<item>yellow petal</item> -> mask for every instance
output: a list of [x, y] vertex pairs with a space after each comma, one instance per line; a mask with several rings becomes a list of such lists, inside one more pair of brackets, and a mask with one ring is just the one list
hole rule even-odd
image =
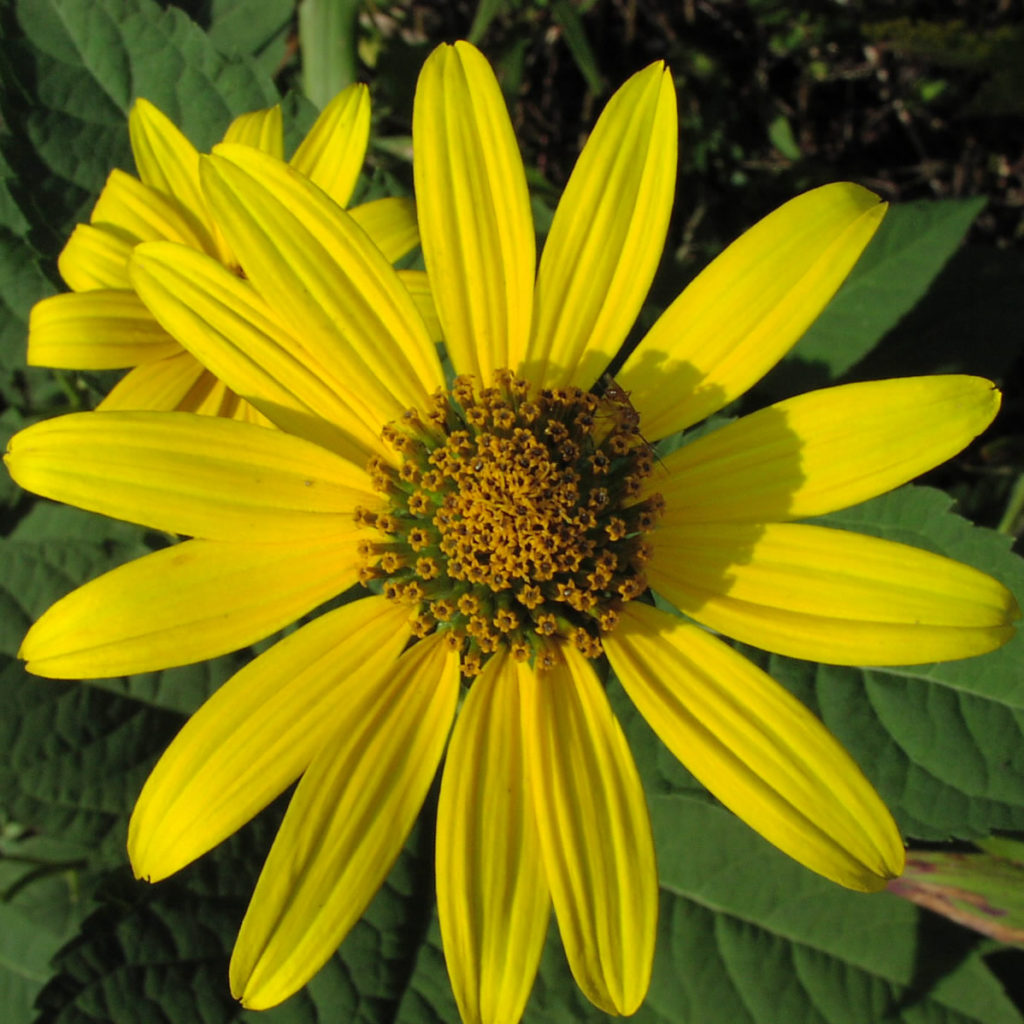
[[872, 192], [846, 182], [821, 187], [791, 200], [751, 228], [714, 260], [667, 309], [616, 376], [618, 384], [631, 392], [646, 435], [654, 440], [700, 421], [746, 391], [785, 354], [813, 322], [851, 270], [883, 218], [886, 208]]
[[291, 159], [291, 166], [311, 180], [342, 208], [348, 204], [364, 161], [370, 131], [370, 101], [368, 88], [358, 82], [341, 91], [322, 111]]
[[393, 263], [407, 254], [419, 244], [419, 236], [415, 205], [411, 199], [399, 197], [385, 197], [353, 207], [348, 211], [353, 220], [364, 230], [388, 261]]
[[739, 419], [666, 457], [647, 483], [664, 496], [668, 507], [664, 523], [747, 521], [802, 518], [848, 507], [901, 485], [959, 452], [991, 422], [1000, 406], [1000, 394], [989, 381], [973, 377], [950, 375], [856, 383], [803, 394]]
[[356, 507], [379, 505], [364, 470], [320, 447], [283, 432], [221, 418], [166, 412], [85, 412], [40, 421], [12, 437], [5, 458], [11, 476], [26, 489], [58, 501], [169, 532], [218, 540], [288, 541], [328, 540], [351, 523]]
[[441, 342], [443, 338], [443, 333], [438, 316], [431, 289], [428, 275], [424, 271], [410, 269], [398, 271], [398, 275], [404, 285], [411, 295], [427, 329], [428, 335], [433, 342]]
[[530, 794], [522, 735], [520, 690], [515, 663], [505, 654], [495, 654], [474, 681], [453, 730], [441, 786], [437, 826], [437, 902], [446, 963], [463, 1024], [520, 1020], [532, 987], [546, 935], [550, 908]]
[[234, 543], [193, 540], [162, 549], [113, 570], [80, 587], [52, 605], [28, 631], [19, 653], [30, 673], [53, 678], [98, 678], [152, 671], [196, 662], [246, 647], [282, 628], [355, 583], [358, 570], [357, 531], [342, 529], [330, 542], [275, 544]]
[[87, 291], [95, 289], [127, 289], [131, 287], [127, 271], [127, 263], [131, 253], [133, 243], [121, 235], [103, 227], [80, 224], [74, 228], [58, 259], [58, 269], [67, 286], [75, 291]]
[[129, 114], [129, 133], [137, 170], [142, 182], [176, 202], [193, 232], [202, 242], [204, 250], [226, 262], [231, 258], [217, 243], [199, 182], [199, 153], [172, 121], [151, 103], [143, 98], [137, 98]]
[[435, 775], [455, 710], [459, 687], [458, 657], [437, 636], [416, 644], [398, 662], [381, 686], [339, 709], [334, 732], [300, 781], [270, 852], [240, 930], [230, 968], [231, 991], [247, 1008], [262, 1009], [276, 1005], [303, 986], [335, 951], [383, 881], [406, 838]]
[[417, 87], [413, 114], [414, 172], [422, 246], [448, 351], [457, 373], [472, 373], [489, 386], [494, 368], [506, 367], [518, 370], [525, 354], [530, 328], [535, 267], [535, 241], [524, 169], [500, 88], [486, 59], [467, 42], [438, 46], [424, 64]]
[[247, 276], [275, 312], [338, 380], [348, 381], [378, 413], [381, 426], [411, 407], [423, 408], [428, 395], [444, 383], [439, 362], [412, 299], [385, 258], [347, 214], [288, 166], [248, 147], [219, 146], [204, 164], [204, 183], [229, 241], [239, 254]]
[[234, 119], [223, 136], [223, 141], [248, 145], [266, 152], [280, 160], [283, 156], [283, 125], [280, 105], [276, 104], [272, 107], [246, 113]]
[[585, 146], [560, 201], [542, 255], [537, 281], [536, 316], [527, 362], [527, 375], [552, 386], [572, 384], [589, 389], [615, 355], [639, 312], [659, 262], [670, 215], [675, 186], [678, 129], [674, 88], [669, 74], [659, 61], [633, 76], [611, 98]]
[[281, 428], [315, 442], [361, 464], [384, 449], [379, 435], [382, 423], [351, 388], [331, 375], [320, 358], [280, 324], [253, 287], [205, 255], [179, 246], [157, 243], [138, 247], [131, 263], [131, 280], [155, 317], [201, 362]]
[[175, 355], [139, 365], [127, 373], [97, 406], [97, 411], [173, 411], [192, 412], [204, 415], [225, 416], [269, 426], [269, 422], [250, 405], [231, 392], [186, 351], [180, 351]]
[[903, 846], [892, 817], [854, 761], [814, 716], [777, 683], [729, 647], [703, 630], [635, 601], [624, 608], [619, 627], [604, 641], [609, 660], [631, 699], [669, 749], [724, 804], [773, 844], [807, 867], [847, 887], [863, 891], [877, 891], [903, 870]]
[[27, 361], [29, 365], [59, 367], [84, 370], [122, 368], [155, 359], [161, 359], [180, 351], [180, 346], [156, 321], [133, 291], [99, 289], [90, 292], [60, 294], [43, 299], [34, 305], [30, 314]]
[[127, 173], [114, 168], [110, 174], [90, 217], [93, 225], [123, 236], [124, 240], [134, 244], [145, 241], [162, 240], [174, 241], [196, 248], [202, 248], [203, 243], [190, 224], [180, 205]]
[[692, 617], [718, 631], [767, 650], [809, 660], [858, 665], [911, 664], [968, 657], [993, 650], [1009, 640], [1018, 611], [1012, 595], [1000, 583], [970, 566], [905, 545], [844, 531], [803, 524], [747, 524], [692, 525], [656, 531], [654, 557], [647, 567], [650, 585]]
[[97, 407], [97, 411], [137, 411], [142, 410], [161, 411], [191, 411], [183, 404], [201, 377], [209, 376], [201, 365], [187, 352], [181, 350], [175, 355], [139, 365], [124, 376], [111, 390]]
[[382, 597], [370, 597], [329, 612], [284, 638], [229, 679], [188, 721], [148, 777], [129, 824], [128, 851], [136, 876], [154, 882], [179, 870], [233, 833], [296, 780], [327, 741], [346, 705], [363, 700], [368, 689], [375, 692], [409, 637], [408, 610]]
[[657, 872], [648, 812], [642, 786], [625, 739], [589, 662], [567, 645], [562, 663], [540, 675], [524, 663], [518, 666], [523, 699], [524, 744], [548, 884], [570, 968], [584, 995], [605, 1012], [627, 1015], [635, 1011], [646, 994], [652, 965], [658, 905]]

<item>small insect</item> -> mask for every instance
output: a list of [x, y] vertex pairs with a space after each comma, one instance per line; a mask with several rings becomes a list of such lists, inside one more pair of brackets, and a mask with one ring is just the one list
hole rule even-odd
[[601, 401], [614, 407], [614, 413], [620, 426], [629, 432], [635, 433], [637, 437], [652, 457], [661, 464], [661, 461], [651, 444], [639, 430], [640, 416], [630, 400], [630, 392], [623, 389], [610, 374], [606, 373], [601, 376], [600, 382], [602, 389], [600, 397]]
[[638, 427], [640, 418], [630, 400], [631, 393], [622, 389], [610, 374], [604, 373], [601, 379], [602, 390], [601, 398], [615, 407], [621, 422], [627, 430], [634, 430]]

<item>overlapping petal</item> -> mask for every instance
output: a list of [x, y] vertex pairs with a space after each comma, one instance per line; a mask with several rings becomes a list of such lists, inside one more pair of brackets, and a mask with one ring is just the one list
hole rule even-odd
[[248, 147], [222, 145], [204, 163], [204, 184], [218, 221], [240, 259], [247, 276], [283, 322], [289, 324], [337, 379], [357, 381], [383, 424], [401, 415], [408, 407], [425, 407], [427, 396], [443, 383], [439, 362], [415, 305], [389, 263], [350, 216], [285, 164]]
[[615, 356], [637, 316], [660, 260], [674, 194], [678, 127], [672, 78], [659, 62], [634, 75], [608, 102], [579, 158], [557, 208], [543, 252], [537, 277], [535, 317], [525, 371], [530, 378], [551, 386], [573, 384], [588, 390]]
[[427, 329], [428, 335], [433, 341], [438, 342], [443, 341], [443, 332], [435, 305], [428, 275], [423, 271], [412, 269], [404, 269], [397, 272], [404, 286], [410, 293]]
[[368, 686], [354, 700], [337, 709], [336, 728], [299, 783], [262, 872], [236, 943], [230, 969], [231, 990], [248, 1008], [261, 1009], [275, 1005], [304, 985], [333, 953], [379, 887], [400, 850], [434, 778], [455, 711], [459, 688], [458, 655], [437, 636], [420, 642], [403, 655], [375, 689]]
[[190, 224], [180, 205], [133, 176], [115, 168], [110, 174], [90, 216], [90, 223], [96, 227], [120, 235], [130, 243], [158, 240], [174, 241], [197, 248], [202, 248], [202, 241]]
[[415, 206], [412, 200], [404, 197], [385, 197], [353, 207], [348, 211], [353, 220], [362, 228], [389, 262], [393, 263], [408, 254], [420, 241]]
[[216, 243], [214, 227], [210, 219], [199, 182], [199, 154], [185, 136], [164, 113], [144, 98], [137, 98], [129, 114], [129, 134], [137, 171], [142, 182], [177, 203], [192, 231], [201, 241], [204, 250], [226, 262], [231, 256]]
[[1000, 406], [1000, 394], [990, 381], [956, 374], [855, 383], [803, 394], [754, 413], [709, 434], [667, 456], [646, 484], [663, 495], [667, 504], [665, 523], [745, 521], [752, 522], [809, 517], [844, 508], [893, 489], [959, 452], [991, 422]]
[[363, 469], [323, 448], [283, 432], [227, 419], [166, 412], [75, 413], [34, 424], [12, 437], [5, 460], [12, 477], [32, 492], [89, 510], [165, 531], [214, 540], [264, 542], [330, 540], [350, 524], [356, 507], [380, 504]]
[[84, 369], [110, 369], [127, 367], [172, 355], [181, 350], [178, 342], [159, 325], [135, 293], [127, 290], [101, 289], [82, 293], [64, 293], [48, 297], [36, 303], [30, 311], [28, 361], [30, 365]]
[[437, 890], [438, 912], [449, 975], [463, 1024], [520, 1020], [531, 990], [547, 930], [550, 908], [529, 787], [522, 731], [522, 702], [516, 665], [506, 653], [498, 653], [488, 662], [471, 687], [452, 734], [441, 787], [437, 826]]
[[153, 243], [137, 247], [131, 262], [131, 280], [153, 315], [209, 370], [281, 428], [318, 443], [362, 465], [370, 455], [383, 453], [378, 412], [367, 407], [360, 394], [331, 375], [319, 358], [279, 322], [268, 305], [251, 286], [205, 255], [171, 244]]
[[133, 243], [127, 238], [104, 228], [80, 223], [74, 229], [58, 259], [58, 268], [64, 281], [73, 291], [82, 292], [94, 289], [126, 289], [131, 287], [127, 272], [127, 264]]
[[414, 171], [422, 247], [447, 348], [457, 373], [472, 373], [488, 385], [496, 367], [519, 369], [524, 358], [530, 330], [536, 257], [535, 241], [524, 169], [499, 86], [486, 59], [471, 45], [462, 42], [437, 48], [425, 62], [417, 86], [413, 117]]
[[248, 112], [237, 117], [233, 120], [226, 131], [222, 141], [250, 145], [280, 159], [283, 155], [283, 121], [280, 105], [276, 104], [269, 108]]
[[180, 349], [175, 355], [141, 364], [129, 371], [97, 406], [97, 411], [175, 411], [230, 418], [266, 426], [273, 425], [264, 416], [228, 388], [185, 351]]
[[621, 626], [605, 640], [606, 651], [616, 673], [633, 702], [676, 757], [731, 810], [795, 860], [841, 884], [864, 892], [877, 890], [903, 870], [904, 852], [897, 828], [883, 803], [845, 750], [801, 703], [739, 654], [703, 630], [636, 601], [624, 607]]
[[540, 676], [526, 663], [518, 666], [523, 705], [524, 747], [547, 878], [567, 958], [576, 981], [591, 1002], [612, 1014], [631, 1014], [646, 995], [652, 965], [657, 915], [657, 873], [649, 817], [642, 786], [627, 744], [590, 663], [572, 647], [564, 647], [564, 662]]
[[872, 192], [852, 184], [836, 183], [805, 193], [775, 210], [728, 247], [683, 292], [663, 314], [617, 375], [618, 384], [631, 393], [648, 437], [656, 439], [682, 429], [710, 415], [747, 390], [785, 354], [812, 323], [842, 283], [881, 222], [886, 207]]
[[692, 617], [721, 632], [761, 648], [801, 658], [839, 664], [911, 664], [968, 657], [993, 650], [1009, 640], [1018, 613], [1012, 594], [992, 577], [959, 562], [906, 545], [839, 530], [803, 524], [722, 524], [671, 527], [655, 533], [655, 554], [647, 569], [651, 586]]
[[281, 544], [256, 544], [243, 540], [233, 542], [189, 541], [160, 550], [111, 571], [82, 586], [51, 606], [28, 631], [19, 653], [29, 672], [52, 678], [98, 678], [157, 670], [204, 660], [248, 646], [286, 626], [355, 583], [359, 567], [356, 555], [357, 530], [354, 526], [329, 539]]
[[367, 597], [324, 615], [284, 638], [233, 676], [191, 717], [150, 774], [136, 804], [129, 827], [128, 850], [136, 876], [155, 881], [172, 874], [226, 838], [293, 783], [327, 743], [347, 705], [362, 704], [377, 691], [409, 637], [408, 610], [380, 597]]
[[339, 93], [321, 112], [290, 160], [290, 165], [319, 187], [340, 206], [347, 207], [364, 161], [370, 132], [370, 99], [367, 87], [357, 82]]

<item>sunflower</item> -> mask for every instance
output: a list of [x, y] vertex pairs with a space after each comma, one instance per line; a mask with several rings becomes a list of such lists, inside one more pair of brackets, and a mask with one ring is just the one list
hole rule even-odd
[[[163, 330], [134, 292], [127, 271], [133, 248], [146, 241], [176, 241], [213, 257], [236, 273], [241, 269], [229, 245], [212, 218], [199, 182], [199, 154], [179, 129], [151, 102], [139, 97], [129, 113], [129, 131], [138, 177], [113, 169], [87, 223], [76, 226], [58, 260], [58, 268], [71, 291], [38, 302], [31, 313], [28, 350], [29, 364], [70, 369], [100, 370], [133, 367], [102, 402], [99, 408], [179, 410], [232, 417], [268, 425], [268, 420], [233, 393]], [[342, 206], [348, 205], [364, 161], [370, 130], [370, 100], [365, 85], [352, 85], [325, 107], [291, 158], [290, 164]], [[412, 201], [387, 197], [356, 206], [350, 212], [392, 261], [401, 258], [419, 242]], [[282, 113], [279, 106], [243, 114], [230, 124], [223, 140], [254, 147], [280, 158], [283, 151]], [[424, 274], [414, 271], [402, 273], [429, 319], [430, 302]]]
[[658, 915], [655, 853], [642, 784], [602, 683], [604, 658], [661, 740], [722, 802], [794, 859], [847, 887], [872, 892], [903, 869], [903, 847], [892, 818], [860, 770], [811, 712], [716, 634], [793, 656], [842, 664], [901, 664], [978, 655], [1007, 641], [1017, 609], [1005, 587], [974, 569], [915, 548], [795, 520], [848, 506], [899, 485], [960, 450], [996, 415], [1000, 395], [987, 380], [950, 375], [855, 384], [805, 394], [709, 431], [657, 459], [649, 444], [690, 427], [744, 392], [799, 338], [848, 273], [884, 215], [877, 197], [853, 184], [828, 185], [787, 202], [726, 249], [665, 312], [611, 379], [605, 373], [645, 299], [666, 230], [674, 183], [676, 123], [672, 81], [659, 63], [636, 74], [608, 102], [568, 182], [537, 269], [525, 174], [499, 88], [485, 59], [468, 43], [438, 47], [421, 70], [414, 108], [414, 170], [423, 252], [453, 373], [450, 382], [408, 291], [357, 222], [304, 177], [266, 151], [224, 143], [201, 163], [203, 196], [245, 274], [239, 277], [205, 252], [169, 242], [140, 243], [129, 262], [133, 287], [164, 330], [281, 429], [173, 412], [78, 413], [30, 427], [12, 439], [7, 460], [14, 479], [36, 493], [191, 538], [109, 572], [60, 600], [30, 629], [21, 651], [31, 672], [63, 678], [135, 673], [210, 657], [254, 643], [340, 595], [344, 597], [238, 671], [187, 723], [149, 777], [131, 820], [128, 851], [137, 876], [157, 881], [206, 852], [299, 780], [243, 921], [230, 968], [231, 988], [247, 1007], [271, 1007], [301, 987], [332, 954], [382, 882], [413, 824], [447, 747], [437, 811], [436, 894], [449, 977], [464, 1021], [517, 1021], [531, 990], [552, 907], [574, 977], [590, 1001], [610, 1013], [631, 1014], [645, 998]]

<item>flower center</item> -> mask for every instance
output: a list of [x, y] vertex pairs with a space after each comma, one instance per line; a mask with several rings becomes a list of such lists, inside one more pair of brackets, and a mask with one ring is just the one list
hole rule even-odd
[[639, 418], [620, 389], [609, 383], [601, 397], [574, 387], [543, 389], [531, 396], [531, 384], [502, 369], [491, 387], [478, 388], [471, 377], [457, 377], [450, 392], [437, 392], [425, 414], [413, 409], [384, 429], [384, 440], [402, 456], [398, 467], [374, 458], [368, 467], [374, 486], [390, 500], [385, 514], [359, 509], [356, 520], [377, 530], [377, 539], [361, 542], [361, 581], [382, 580], [384, 595], [415, 607], [414, 629], [421, 638], [439, 630], [462, 654], [463, 672], [475, 676], [488, 656], [504, 644], [518, 660], [534, 659], [541, 668], [553, 663], [552, 640], [568, 640], [590, 658], [601, 655], [600, 635], [615, 628], [622, 603], [638, 597], [647, 588], [643, 567], [651, 552], [644, 534], [651, 530], [664, 502], [658, 494], [640, 501], [641, 482], [652, 470], [653, 454], [637, 429]]

